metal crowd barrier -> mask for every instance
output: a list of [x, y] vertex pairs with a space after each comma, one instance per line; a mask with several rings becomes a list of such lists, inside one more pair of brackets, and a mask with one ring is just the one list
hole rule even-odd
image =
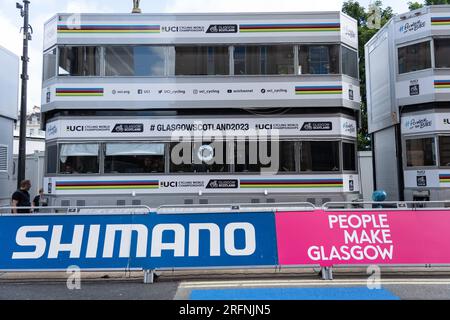
[[55, 206], [33, 207], [0, 207], [0, 216], [15, 214], [12, 212], [15, 210], [30, 210], [30, 213], [17, 213], [17, 215], [50, 215], [48, 214], [57, 215], [82, 214], [106, 214], [110, 215], [121, 214], [148, 214], [153, 210], [149, 207], [144, 205], [138, 206]]
[[221, 213], [244, 212], [250, 213], [253, 212], [264, 212], [287, 211], [312, 211], [317, 209], [314, 205], [308, 202], [297, 202], [295, 203], [258, 203], [260, 204], [253, 203], [231, 204], [209, 204], [199, 205], [195, 204], [191, 205], [167, 205], [159, 206], [156, 210], [156, 214], [166, 214], [199, 213]]
[[[0, 206], [0, 215], [12, 214], [14, 209], [24, 209], [33, 211], [28, 214], [94, 214], [146, 214], [151, 213], [164, 214], [225, 213], [229, 213], [234, 212], [239, 213], [246, 212], [250, 213], [255, 212], [306, 211], [313, 211], [319, 209], [326, 211], [337, 211], [342, 210], [353, 211], [366, 210], [373, 211], [389, 209], [394, 210], [426, 210], [430, 209], [447, 210], [450, 208], [450, 201], [387, 201], [385, 202], [327, 202], [320, 207], [308, 202], [265, 203], [212, 204], [171, 205], [164, 205], [160, 206], [155, 209], [145, 205], [133, 206], [58, 206], [36, 207], [22, 207]], [[20, 213], [22, 215], [29, 213]]]
[[[136, 206], [54, 206], [33, 208], [29, 207], [0, 207], [0, 216], [11, 216], [13, 209], [37, 209], [37, 211], [29, 214], [17, 214], [20, 215], [63, 215], [86, 214], [106, 214], [110, 215], [131, 214], [137, 214], [141, 215], [153, 213], [160, 214], [191, 214], [196, 213], [201, 214], [216, 213], [243, 213], [301, 211], [307, 211], [322, 210], [326, 212], [351, 211], [360, 211], [362, 210], [375, 212], [388, 209], [394, 211], [399, 211], [442, 210], [450, 210], [450, 201], [402, 201], [368, 202], [328, 202], [319, 207], [309, 202], [275, 203], [263, 203], [219, 204], [165, 205], [157, 207], [156, 210], [144, 205]], [[152, 283], [154, 280], [155, 271], [174, 270], [162, 268], [153, 270], [144, 270], [144, 283]], [[385, 265], [388, 267], [450, 267], [450, 265], [441, 264], [437, 265], [433, 264], [415, 264], [411, 265]], [[333, 267], [322, 267], [321, 274], [323, 280], [333, 280]], [[319, 265], [306, 265], [304, 266], [283, 266], [283, 269], [289, 269], [302, 267], [309, 268], [313, 268], [320, 267]], [[336, 268], [349, 268], [356, 267], [361, 268], [368, 267], [368, 265], [344, 265]], [[195, 268], [181, 268], [179, 269], [190, 270]], [[222, 268], [201, 268], [204, 269], [224, 269]], [[278, 269], [282, 266], [270, 266]]]
[[340, 210], [357, 211], [362, 209], [371, 211], [372, 210], [384, 210], [388, 209], [399, 210], [427, 210], [431, 209], [444, 210], [448, 210], [450, 207], [450, 201], [386, 201], [384, 202], [328, 202], [322, 205], [321, 209], [328, 211]]

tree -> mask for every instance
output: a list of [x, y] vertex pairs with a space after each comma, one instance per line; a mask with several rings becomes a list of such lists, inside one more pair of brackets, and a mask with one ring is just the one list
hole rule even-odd
[[[362, 100], [361, 107], [361, 117], [362, 121], [358, 135], [358, 150], [370, 150], [370, 137], [368, 133], [367, 108], [366, 85], [365, 63], [364, 46], [379, 30], [370, 28], [369, 29], [368, 22], [372, 15], [364, 7], [360, 5], [358, 1], [353, 0], [349, 0], [343, 4], [342, 11], [358, 21], [359, 47], [359, 51], [360, 59], [359, 63], [360, 77], [360, 84]], [[394, 16], [393, 9], [390, 7], [383, 8], [382, 1], [375, 1], [373, 9], [381, 14], [381, 26], [383, 26]]]
[[427, 5], [435, 5], [450, 4], [450, 0], [426, 0], [425, 3]]
[[418, 2], [408, 2], [408, 6], [410, 11], [416, 10], [422, 8], [423, 6], [424, 5]]

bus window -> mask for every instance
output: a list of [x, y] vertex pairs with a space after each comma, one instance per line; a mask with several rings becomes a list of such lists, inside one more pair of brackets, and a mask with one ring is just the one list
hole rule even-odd
[[356, 171], [356, 150], [355, 145], [356, 144], [352, 143], [343, 142], [343, 169], [346, 171]]
[[450, 167], [450, 136], [443, 136], [439, 137], [439, 146], [440, 162], [440, 166], [446, 167]]
[[414, 139], [406, 140], [406, 145], [407, 167], [413, 167], [436, 166], [435, 138], [421, 138], [419, 139]]
[[105, 72], [106, 76], [164, 76], [165, 56], [165, 47], [161, 46], [109, 46], [105, 48]]
[[175, 173], [224, 173], [229, 172], [230, 166], [226, 164], [226, 143], [222, 141], [209, 142], [203, 141], [201, 142], [186, 142], [172, 143], [170, 151], [171, 162], [170, 165], [170, 172]]
[[430, 41], [419, 43], [399, 48], [398, 51], [398, 55], [399, 73], [401, 74], [427, 69], [432, 67], [431, 56]]
[[[295, 142], [287, 141], [269, 141], [262, 143], [259, 141], [242, 141], [235, 144], [235, 172], [252, 173], [261, 172], [262, 169], [269, 169], [274, 173], [284, 172], [285, 173], [297, 171], [295, 161]], [[264, 157], [267, 157], [268, 163], [261, 158], [261, 151]], [[264, 146], [266, 150], [262, 149]]]
[[175, 75], [229, 75], [229, 51], [228, 46], [175, 46]]
[[294, 47], [291, 45], [270, 45], [268, 46], [236, 46], [234, 50], [234, 69], [236, 75], [287, 75], [294, 74]]
[[59, 70], [58, 72], [59, 76], [100, 76], [100, 47], [86, 47], [82, 46], [78, 47], [74, 46], [69, 46], [65, 47], [59, 47]]
[[165, 160], [164, 156], [165, 146], [164, 144], [147, 143], [111, 143], [106, 144], [105, 159], [105, 173], [165, 173]]
[[57, 153], [57, 146], [56, 144], [54, 145], [47, 145], [46, 152], [47, 170], [47, 174], [56, 174], [57, 172], [57, 158], [58, 160]]
[[300, 167], [301, 172], [325, 172], [338, 171], [340, 170], [339, 151], [339, 142], [335, 141], [301, 141], [300, 156], [301, 160]]
[[60, 144], [60, 153], [59, 160], [60, 158], [59, 174], [99, 174], [99, 144]]
[[340, 49], [339, 45], [318, 45], [303, 45], [299, 46], [299, 74], [338, 74], [340, 67], [340, 59], [339, 57]]

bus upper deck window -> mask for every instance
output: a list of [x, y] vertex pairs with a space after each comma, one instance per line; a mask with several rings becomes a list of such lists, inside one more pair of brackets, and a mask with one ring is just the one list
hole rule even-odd
[[99, 144], [61, 144], [60, 147], [60, 153], [59, 158], [60, 162], [59, 171], [60, 174], [99, 174]]

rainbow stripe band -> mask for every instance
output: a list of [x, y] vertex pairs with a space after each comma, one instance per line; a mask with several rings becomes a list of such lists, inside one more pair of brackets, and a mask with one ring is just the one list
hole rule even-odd
[[240, 33], [251, 32], [340, 32], [340, 23], [315, 23], [313, 24], [246, 24], [240, 25]]
[[240, 188], [343, 188], [343, 179], [290, 179], [286, 180], [240, 180]]
[[440, 183], [450, 183], [450, 174], [440, 174], [439, 177]]
[[450, 89], [450, 80], [436, 80], [435, 79], [434, 84], [435, 89]]
[[304, 95], [309, 94], [307, 95], [314, 94], [342, 94], [343, 92], [343, 87], [341, 86], [296, 86], [295, 89], [296, 95]]
[[160, 33], [160, 25], [58, 25], [58, 33]]
[[433, 17], [431, 20], [432, 26], [445, 26], [450, 25], [450, 17]]
[[159, 180], [150, 180], [148, 181], [94, 181], [90, 182], [82, 181], [64, 181], [56, 182], [56, 190], [109, 190], [114, 189], [118, 190], [139, 189], [159, 189]]
[[104, 89], [102, 88], [57, 88], [56, 91], [56, 96], [103, 96], [104, 94]]

